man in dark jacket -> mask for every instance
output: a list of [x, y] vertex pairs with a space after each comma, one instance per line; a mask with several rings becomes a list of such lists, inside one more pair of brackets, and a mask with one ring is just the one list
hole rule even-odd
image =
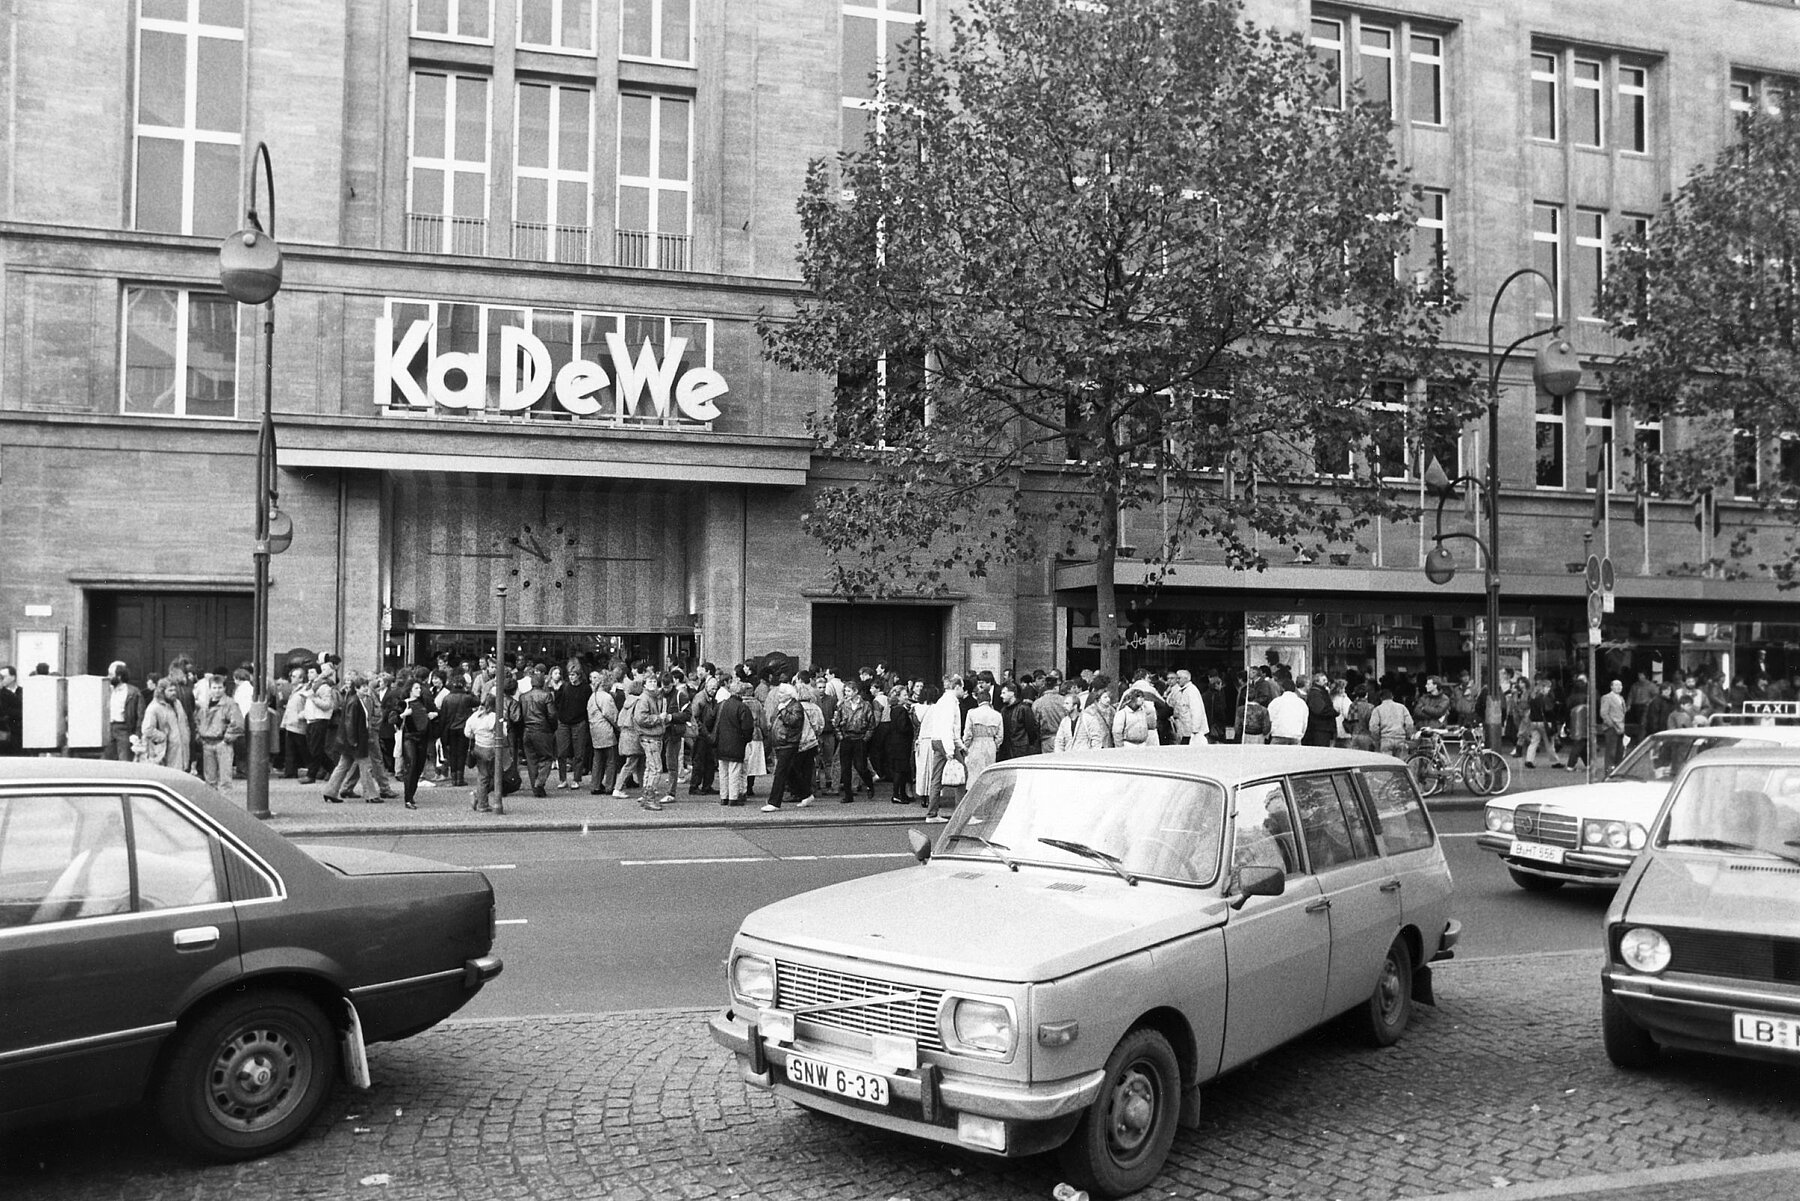
[[749, 686], [743, 678], [733, 678], [729, 685], [729, 695], [718, 706], [712, 729], [714, 748], [718, 760], [721, 800], [721, 806], [742, 806], [746, 784], [744, 765], [746, 747], [754, 738], [757, 728], [755, 717], [743, 697]]
[[1302, 745], [1330, 747], [1334, 743], [1336, 736], [1336, 713], [1331, 694], [1328, 677], [1323, 673], [1315, 673], [1305, 696], [1308, 713], [1306, 729]]
[[717, 759], [714, 732], [719, 705], [716, 695], [719, 688], [719, 681], [716, 675], [709, 674], [702, 677], [699, 689], [689, 705], [690, 715], [689, 727], [694, 736], [689, 791], [690, 796], [712, 795], [716, 793]]
[[[127, 666], [123, 661], [115, 661], [109, 666], [108, 679], [110, 684], [108, 701], [109, 731], [103, 757], [108, 760], [130, 761], [135, 758], [131, 745], [131, 737], [138, 732], [142, 722], [144, 699], [142, 691], [132, 683]], [[4, 743], [0, 741], [0, 751], [4, 751]]]
[[10, 665], [0, 666], [0, 755], [20, 755], [24, 753], [22, 745], [22, 693], [18, 682], [16, 670]]
[[551, 768], [556, 759], [556, 731], [555, 700], [545, 687], [543, 674], [534, 671], [530, 678], [530, 688], [519, 700], [523, 733], [523, 750], [528, 780], [534, 796], [544, 798]]

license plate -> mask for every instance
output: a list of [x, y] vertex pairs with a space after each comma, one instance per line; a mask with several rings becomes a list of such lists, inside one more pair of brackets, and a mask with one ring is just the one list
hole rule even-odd
[[888, 1080], [881, 1075], [863, 1072], [791, 1054], [786, 1061], [787, 1078], [796, 1085], [843, 1096], [876, 1105], [887, 1106], [889, 1099]]
[[1737, 1012], [1734, 1016], [1734, 1041], [1739, 1044], [1800, 1052], [1800, 1021], [1785, 1018]]
[[1514, 839], [1509, 852], [1512, 857], [1553, 864], [1561, 864], [1564, 860], [1564, 849], [1560, 847], [1522, 841]]

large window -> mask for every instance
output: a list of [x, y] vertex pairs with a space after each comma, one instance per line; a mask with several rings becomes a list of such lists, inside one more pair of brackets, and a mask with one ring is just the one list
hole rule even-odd
[[237, 383], [237, 304], [228, 297], [167, 288], [129, 287], [124, 292], [124, 334], [121, 408], [126, 413], [182, 417], [236, 417]]
[[519, 0], [517, 42], [521, 48], [569, 53], [591, 54], [595, 45], [595, 0]]
[[1577, 57], [1573, 61], [1570, 100], [1570, 123], [1571, 135], [1576, 145], [1594, 148], [1603, 147], [1603, 64], [1599, 61]]
[[1532, 53], [1531, 58], [1533, 136], [1539, 139], [1554, 141], [1559, 137], [1559, 107], [1560, 103], [1559, 64], [1556, 56], [1546, 53]]
[[1442, 271], [1447, 265], [1447, 227], [1448, 193], [1442, 190], [1423, 189], [1420, 203], [1420, 208], [1412, 238], [1410, 264], [1413, 271]]
[[1648, 73], [1645, 68], [1621, 65], [1617, 71], [1617, 142], [1621, 149], [1633, 153], [1647, 153], [1649, 149], [1649, 118]]
[[1585, 398], [1585, 464], [1584, 485], [1590, 493], [1604, 489], [1609, 492], [1616, 490], [1617, 483], [1615, 449], [1615, 423], [1612, 403], [1608, 398], [1588, 394]]
[[691, 102], [686, 98], [628, 92], [621, 95], [618, 161], [618, 194], [615, 260], [619, 265], [677, 270], [690, 268], [691, 150]]
[[1581, 321], [1599, 321], [1599, 299], [1605, 276], [1607, 246], [1605, 213], [1597, 210], [1577, 209], [1575, 219], [1572, 279], [1574, 294], [1571, 299], [1573, 310]]
[[1334, 82], [1334, 103], [1341, 108], [1352, 85], [1360, 85], [1365, 98], [1387, 108], [1397, 119], [1407, 115], [1414, 124], [1432, 126], [1444, 124], [1444, 35], [1435, 27], [1420, 28], [1405, 20], [1384, 16], [1376, 19], [1348, 11], [1341, 14], [1316, 14], [1311, 21], [1309, 43], [1314, 57]]
[[513, 250], [514, 258], [584, 264], [590, 260], [593, 151], [593, 94], [590, 89], [570, 86], [523, 83], [518, 86]]
[[1650, 152], [1650, 95], [1654, 63], [1639, 56], [1623, 56], [1559, 46], [1537, 45], [1531, 54], [1532, 128], [1534, 138], [1553, 142], [1566, 138], [1577, 147], [1641, 154]]
[[693, 62], [693, 25], [692, 0], [621, 0], [621, 58], [689, 64]]
[[408, 249], [478, 256], [486, 251], [489, 145], [489, 81], [484, 77], [416, 71], [412, 77], [408, 195]]
[[905, 80], [916, 52], [924, 18], [922, 0], [857, 0], [843, 4], [840, 55], [842, 109], [841, 147], [848, 151], [862, 150], [869, 132], [880, 133], [878, 100], [892, 84]]
[[1729, 82], [1729, 105], [1734, 117], [1747, 115], [1760, 111], [1779, 114], [1787, 96], [1793, 94], [1800, 82], [1794, 78], [1747, 70], [1732, 70]]
[[1539, 203], [1533, 206], [1533, 267], [1551, 282], [1549, 289], [1538, 288], [1534, 291], [1538, 317], [1555, 318], [1560, 309], [1561, 211], [1557, 206]]
[[1535, 460], [1534, 482], [1538, 488], [1560, 490], [1565, 490], [1567, 486], [1565, 459], [1565, 399], [1540, 390], [1536, 393], [1534, 422]]
[[491, 44], [493, 0], [414, 0], [412, 30], [416, 36]]
[[241, 0], [141, 0], [138, 29], [134, 142], [132, 227], [138, 230], [220, 237], [239, 227], [244, 73], [243, 7]]
[[1663, 448], [1661, 419], [1637, 419], [1634, 424], [1634, 490], [1649, 496], [1660, 496], [1662, 492], [1662, 470], [1660, 455]]

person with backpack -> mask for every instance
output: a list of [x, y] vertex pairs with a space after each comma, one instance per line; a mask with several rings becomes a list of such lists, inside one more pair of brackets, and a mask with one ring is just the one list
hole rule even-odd
[[840, 784], [840, 803], [851, 803], [855, 798], [854, 779], [859, 775], [870, 798], [874, 797], [874, 778], [868, 759], [868, 740], [874, 732], [875, 707], [867, 679], [855, 678], [846, 683], [832, 718], [832, 723], [837, 734]]

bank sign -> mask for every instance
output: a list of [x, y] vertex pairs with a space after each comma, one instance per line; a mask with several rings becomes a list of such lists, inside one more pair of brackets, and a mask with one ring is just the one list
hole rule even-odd
[[374, 401], [386, 410], [440, 411], [474, 416], [563, 415], [609, 423], [677, 425], [706, 425], [722, 416], [718, 401], [730, 392], [725, 378], [709, 366], [711, 323], [671, 318], [397, 301], [376, 322], [374, 346]]

